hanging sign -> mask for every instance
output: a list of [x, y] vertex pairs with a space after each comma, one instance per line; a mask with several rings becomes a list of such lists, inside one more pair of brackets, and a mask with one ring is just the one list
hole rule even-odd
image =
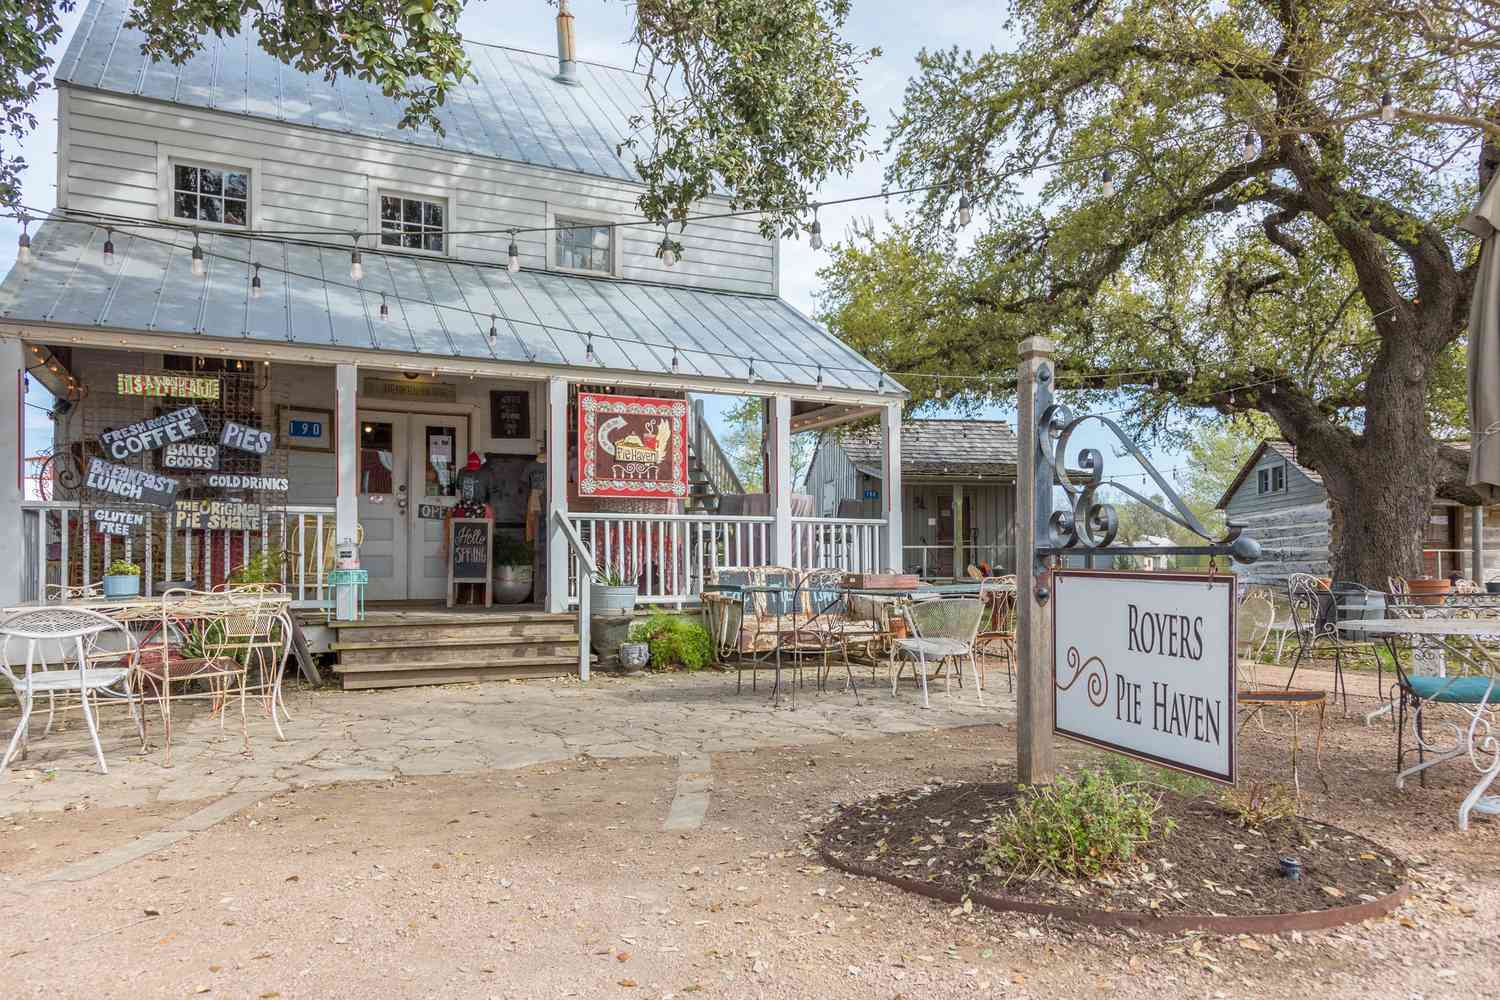
[[201, 499], [179, 501], [174, 505], [174, 529], [204, 530], [259, 530], [262, 525], [261, 507], [257, 504], [248, 504], [237, 500]]
[[449, 541], [448, 606], [455, 605], [456, 585], [464, 583], [482, 584], [484, 588], [484, 606], [490, 606], [492, 596], [492, 579], [491, 562], [493, 547], [493, 524], [488, 518], [474, 518], [454, 517], [449, 523]]
[[622, 396], [580, 392], [578, 396], [579, 424], [579, 496], [684, 499], [687, 494], [687, 403], [681, 400]]
[[225, 421], [220, 436], [220, 445], [259, 455], [266, 455], [272, 447], [272, 436], [271, 432], [247, 426], [231, 421]]
[[241, 474], [215, 473], [207, 477], [207, 485], [214, 488], [274, 492], [287, 492], [289, 488], [289, 479], [282, 477], [275, 477]]
[[526, 439], [531, 437], [531, 391], [519, 390], [490, 390], [490, 411], [491, 437], [501, 439]]
[[217, 469], [219, 464], [219, 449], [217, 445], [203, 442], [177, 442], [167, 444], [163, 450], [160, 463], [162, 468], [180, 470], [208, 471]]
[[89, 463], [85, 477], [84, 488], [139, 502], [162, 509], [171, 508], [179, 485], [176, 480], [133, 467], [120, 465], [94, 457]]
[[1231, 574], [1212, 575], [1056, 570], [1051, 573], [1056, 734], [1232, 785], [1236, 777], [1235, 577]]
[[128, 537], [132, 535], [135, 529], [143, 528], [146, 522], [146, 514], [142, 512], [97, 508], [92, 511], [91, 519], [96, 532], [106, 535]]
[[117, 373], [116, 394], [122, 396], [169, 397], [209, 400], [218, 400], [220, 396], [220, 382], [219, 378], [165, 374]]
[[191, 406], [119, 428], [105, 431], [100, 436], [100, 440], [111, 459], [124, 460], [134, 455], [160, 448], [170, 443], [185, 441], [207, 432], [207, 425], [197, 406]]

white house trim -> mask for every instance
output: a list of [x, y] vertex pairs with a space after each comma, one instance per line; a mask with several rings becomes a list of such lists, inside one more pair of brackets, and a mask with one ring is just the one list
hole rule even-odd
[[570, 207], [548, 201], [544, 207], [546, 233], [541, 234], [544, 240], [546, 265], [549, 270], [561, 273], [600, 277], [604, 272], [562, 266], [558, 261], [557, 243], [559, 219], [596, 226], [608, 227], [610, 231], [610, 275], [618, 279], [623, 276], [624, 265], [623, 232], [617, 225], [620, 220], [611, 218], [595, 209]]
[[[157, 142], [157, 220], [186, 227], [235, 233], [244, 233], [259, 227], [262, 204], [261, 181], [264, 170], [261, 159], [236, 159], [185, 147], [173, 146]], [[240, 226], [196, 220], [177, 219], [172, 213], [172, 166], [175, 161], [193, 165], [248, 172], [250, 176], [248, 226]]]

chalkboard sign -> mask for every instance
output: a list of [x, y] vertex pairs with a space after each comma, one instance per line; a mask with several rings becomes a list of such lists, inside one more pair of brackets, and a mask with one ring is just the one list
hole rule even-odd
[[491, 390], [490, 395], [491, 425], [491, 437], [499, 439], [526, 439], [531, 437], [531, 390]]
[[450, 519], [448, 531], [449, 566], [447, 603], [450, 608], [456, 603], [456, 589], [459, 584], [483, 585], [485, 607], [492, 604], [492, 580], [491, 565], [493, 545], [493, 522], [487, 518], [455, 518]]

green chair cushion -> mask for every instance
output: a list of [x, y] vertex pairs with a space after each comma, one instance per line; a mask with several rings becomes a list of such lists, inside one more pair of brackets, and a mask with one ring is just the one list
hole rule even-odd
[[1500, 679], [1496, 679], [1492, 689], [1490, 678], [1483, 676], [1470, 676], [1454, 678], [1420, 676], [1408, 678], [1408, 687], [1422, 699], [1444, 703], [1477, 704], [1485, 697], [1486, 689], [1490, 688], [1488, 698], [1489, 704], [1500, 704]]

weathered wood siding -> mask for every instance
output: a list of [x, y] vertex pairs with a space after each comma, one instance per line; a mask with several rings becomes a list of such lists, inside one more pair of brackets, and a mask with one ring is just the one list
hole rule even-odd
[[[1327, 494], [1323, 487], [1275, 451], [1268, 448], [1257, 461], [1255, 466], [1230, 499], [1225, 511], [1229, 520], [1240, 523], [1250, 516], [1270, 511], [1298, 508], [1327, 501]], [[1282, 492], [1263, 494], [1258, 493], [1258, 478], [1260, 469], [1268, 469], [1277, 466], [1285, 466], [1285, 488]]]
[[1282, 584], [1291, 573], [1301, 572], [1321, 576], [1330, 575], [1330, 511], [1325, 501], [1291, 507], [1281, 507], [1242, 515], [1233, 519], [1246, 525], [1245, 533], [1259, 542], [1263, 550], [1262, 558], [1254, 564], [1235, 564], [1235, 571], [1251, 583]]
[[[452, 230], [546, 228], [556, 215], [618, 221], [638, 219], [635, 202], [643, 188], [629, 182], [311, 128], [63, 85], [60, 101], [58, 205], [72, 211], [136, 219], [160, 219], [160, 164], [171, 155], [252, 170], [252, 221], [259, 229], [365, 231], [371, 228], [371, 194], [383, 190], [448, 198]], [[751, 218], [696, 222], [673, 236], [685, 249], [677, 265], [668, 271], [655, 255], [662, 232], [645, 228], [619, 229], [622, 277], [695, 287], [772, 294], [776, 289], [775, 242], [763, 239]], [[467, 260], [504, 261], [510, 237], [499, 235], [454, 235], [450, 255]], [[548, 266], [543, 234], [520, 234], [516, 238], [523, 267]], [[705, 202], [704, 211], [724, 210], [726, 201]]]
[[814, 508], [819, 516], [835, 516], [846, 511], [849, 505], [860, 504], [862, 510], [868, 508], [872, 513], [847, 516], [881, 516], [880, 500], [864, 501], [863, 496], [865, 481], [869, 480], [875, 489], [879, 489], [879, 481], [858, 472], [836, 434], [824, 434], [820, 439], [804, 480], [804, 490], [813, 498]]

